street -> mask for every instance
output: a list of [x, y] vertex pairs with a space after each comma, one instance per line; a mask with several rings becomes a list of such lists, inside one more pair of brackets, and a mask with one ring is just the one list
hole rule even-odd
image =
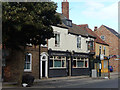
[[[111, 77], [110, 79], [100, 78], [83, 77], [74, 77], [66, 78], [68, 77], [64, 78], [56, 78], [46, 79], [35, 81], [33, 86], [24, 88], [25, 87], [11, 87], [9, 88], [14, 88], [21, 89], [19, 88], [25, 89], [30, 88], [28, 89], [32, 88], [36, 88], [34, 89], [41, 88], [47, 88], [45, 89], [50, 88], [118, 88], [118, 82], [120, 79], [120, 77], [118, 81], [118, 75], [113, 73], [112, 75], [111, 73]], [[10, 87], [4, 87], [3, 85], [3, 88], [8, 88], [7, 89]], [[6, 89], [2, 89], [4, 90]]]
[[114, 78], [109, 80], [110, 79], [95, 79], [89, 78], [85, 78], [83, 79], [77, 79], [63, 80], [59, 80], [53, 81], [43, 82], [37, 83], [33, 86], [31, 87], [36, 88], [118, 88], [118, 78]]

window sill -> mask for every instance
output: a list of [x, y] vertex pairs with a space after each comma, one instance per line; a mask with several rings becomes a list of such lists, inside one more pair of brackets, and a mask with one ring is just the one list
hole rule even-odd
[[24, 70], [24, 72], [32, 72], [32, 70]]
[[51, 67], [48, 69], [66, 69], [66, 67]]
[[88, 67], [73, 67], [74, 69], [81, 68], [90, 68]]

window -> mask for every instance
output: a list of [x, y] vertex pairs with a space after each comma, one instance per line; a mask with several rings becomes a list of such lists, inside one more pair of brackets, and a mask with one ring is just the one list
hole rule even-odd
[[105, 40], [105, 36], [102, 35], [101, 38], [103, 40]]
[[94, 42], [92, 40], [90, 43], [90, 49], [93, 50], [94, 46]]
[[55, 46], [58, 47], [60, 46], [60, 35], [61, 34], [57, 33], [55, 35]]
[[99, 56], [101, 53], [101, 46], [99, 46]]
[[88, 50], [93, 50], [94, 48], [94, 41], [88, 41]]
[[50, 58], [50, 67], [53, 68], [65, 68], [66, 66], [66, 57], [60, 56], [54, 56]]
[[104, 47], [104, 56], [106, 53], [106, 47]]
[[77, 38], [77, 48], [81, 48], [81, 37], [79, 35]]
[[76, 68], [88, 68], [88, 59], [86, 58], [87, 59], [83, 58], [77, 57], [79, 58], [74, 58], [73, 61], [73, 67]]
[[70, 26], [68, 27], [72, 27], [72, 20], [70, 20], [66, 19], [65, 21], [65, 25]]
[[32, 54], [31, 53], [27, 53], [25, 57], [25, 60], [24, 71], [31, 71], [32, 67]]

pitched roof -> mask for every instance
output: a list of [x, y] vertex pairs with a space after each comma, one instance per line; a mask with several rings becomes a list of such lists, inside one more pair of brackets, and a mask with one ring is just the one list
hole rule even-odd
[[88, 37], [89, 34], [88, 34], [86, 30], [85, 31], [83, 27], [79, 27], [79, 26], [73, 23], [72, 22], [72, 27], [70, 27], [64, 24], [63, 21], [65, 21], [67, 19], [63, 14], [59, 13], [56, 14], [59, 14], [62, 21], [62, 24], [58, 24], [57, 26], [62, 26], [60, 27], [68, 28], [68, 32], [72, 34], [79, 35], [83, 36]]
[[86, 28], [87, 32], [92, 35], [96, 37], [95, 42], [98, 43], [106, 45], [109, 45], [104, 41], [96, 34], [89, 28]]
[[120, 34], [113, 29], [108, 27], [104, 25], [101, 26], [103, 26], [116, 36], [120, 39]]

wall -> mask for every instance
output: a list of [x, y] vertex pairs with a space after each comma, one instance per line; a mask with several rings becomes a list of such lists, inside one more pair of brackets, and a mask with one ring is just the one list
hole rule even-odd
[[101, 46], [101, 54], [104, 54], [104, 50], [103, 52], [105, 46], [106, 49], [105, 56], [109, 56], [109, 46], [97, 43], [95, 43], [95, 56], [98, 55], [99, 55], [99, 46]]
[[[105, 37], [105, 42], [109, 44], [109, 54], [112, 55], [118, 55], [118, 37], [117, 37], [103, 26], [102, 26], [96, 31], [94, 32], [100, 37], [102, 35], [106, 36]], [[110, 65], [113, 66], [114, 71], [118, 71], [118, 60], [115, 59], [117, 58], [112, 58], [108, 61], [110, 61]]]
[[[17, 82], [18, 78], [19, 73], [20, 75], [19, 71], [24, 69], [19, 68], [23, 66], [21, 66], [21, 61], [24, 60], [25, 54], [21, 52], [15, 51], [12, 56], [10, 56], [8, 57], [6, 67], [4, 69], [4, 81], [7, 81], [11, 82], [9, 81], [13, 82]], [[32, 71], [28, 72], [25, 72], [24, 70], [24, 74], [30, 74], [34, 76], [36, 78], [34, 79], [39, 79], [39, 47], [37, 46], [38, 47], [31, 46], [33, 47], [27, 47], [25, 52], [31, 53], [32, 55]], [[47, 50], [47, 47], [41, 47], [41, 54], [43, 52], [47, 52], [48, 48]]]
[[81, 37], [81, 41], [82, 45], [81, 47], [83, 48], [79, 49], [77, 47], [77, 36], [76, 35], [68, 34], [68, 29], [61, 28], [54, 26], [53, 27], [53, 31], [55, 32], [56, 31], [60, 33], [60, 47], [55, 47], [55, 38], [52, 38], [48, 40], [48, 49], [52, 48], [50, 49], [54, 50], [63, 51], [69, 50], [67, 51], [71, 51], [75, 50], [73, 51], [78, 52], [89, 53], [89, 50], [87, 50], [87, 45], [86, 41], [90, 39], [91, 38]]

